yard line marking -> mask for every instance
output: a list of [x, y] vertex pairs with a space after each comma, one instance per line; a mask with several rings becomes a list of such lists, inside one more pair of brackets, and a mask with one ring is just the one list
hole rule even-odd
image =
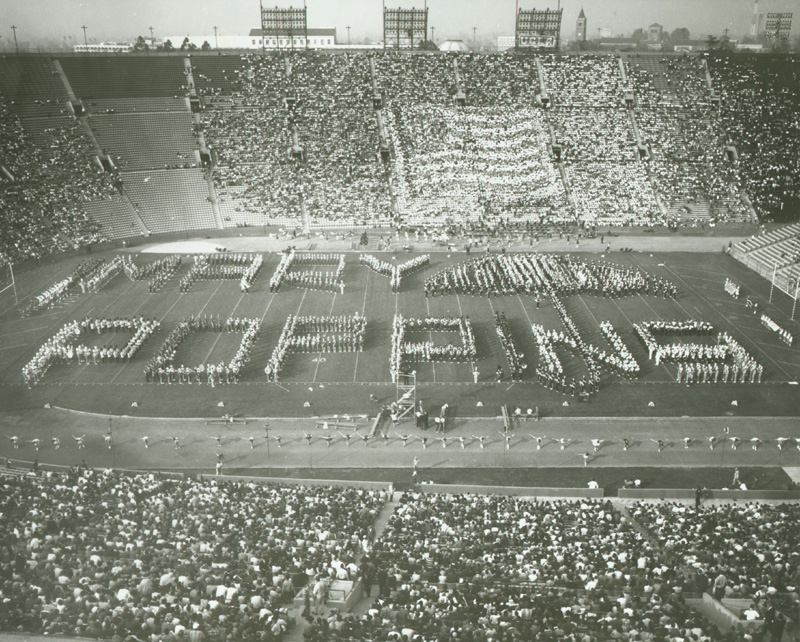
[[600, 324], [597, 318], [589, 307], [586, 303], [583, 297], [579, 295], [577, 298], [581, 301], [586, 308], [592, 318], [599, 328]]
[[0, 347], [0, 351], [2, 351], [15, 348], [25, 347], [29, 344], [25, 343], [27, 344], [20, 344], [9, 346], [4, 346]]
[[[435, 362], [433, 361], [431, 362], [433, 374], [433, 383], [436, 383], [436, 377]], [[426, 302], [427, 316], [430, 317], [429, 299], [430, 298], [426, 297]], [[429, 339], [432, 345], [433, 344], [432, 335], [432, 331], [429, 331]]]
[[[322, 352], [320, 351], [317, 358], [317, 362], [314, 375], [311, 383], [315, 383], [319, 367], [322, 361]], [[329, 318], [332, 314], [333, 310], [337, 293], [338, 292], [334, 291], [333, 300], [332, 298], [331, 308], [329, 312]]]
[[181, 293], [180, 293], [178, 298], [176, 298], [176, 299], [170, 307], [159, 320], [159, 323], [162, 323], [164, 319], [185, 294]]
[[639, 297], [646, 306], [655, 314], [657, 318], [661, 319], [662, 318], [660, 314], [653, 308], [641, 293], [638, 294]]
[[[728, 277], [731, 276], [726, 272], [721, 272], [713, 270], [709, 270], [696, 268], [692, 268], [681, 265], [679, 269], [683, 270], [699, 272], [706, 274], [717, 274]], [[694, 276], [689, 278], [695, 278]]]
[[[458, 293], [456, 291], [456, 296], [457, 302], [459, 307], [460, 315], [463, 319], [464, 315], [460, 300]], [[474, 371], [475, 369], [474, 361], [470, 360], [469, 362], [471, 367], [471, 370]]]
[[[210, 356], [217, 344], [223, 334], [222, 330], [216, 334], [218, 335], [214, 341], [211, 347], [202, 363], [208, 363]], [[238, 307], [245, 295], [243, 292], [230, 314], [228, 318], [232, 318], [235, 311]]]
[[[516, 296], [528, 321], [528, 322], [532, 332], [532, 327], [533, 323], [529, 315], [519, 294], [516, 295]], [[488, 298], [489, 303], [493, 313], [494, 313], [494, 308], [491, 302], [491, 298]]]
[[276, 292], [273, 292], [264, 313], [260, 319], [259, 324], [259, 325], [263, 324], [263, 322], [272, 303], [275, 297]]
[[220, 281], [217, 287], [210, 297], [208, 298], [206, 302], [198, 313], [198, 316], [203, 313], [203, 312], [207, 306], [216, 294], [224, 282], [224, 280], [220, 279]]
[[[792, 375], [784, 369], [762, 349], [760, 345], [752, 340], [749, 334], [745, 333], [741, 328], [742, 327], [730, 323], [726, 317], [712, 306], [710, 306], [715, 313], [722, 318], [724, 323], [728, 324], [733, 326], [733, 330], [746, 336], [749, 342], [781, 371], [785, 375], [792, 379]], [[687, 286], [694, 294], [700, 298], [702, 298], [693, 287], [686, 282], [681, 276], [668, 267], [666, 268], [671, 272]]]
[[[365, 292], [361, 315], [363, 319], [365, 314], [367, 297], [369, 282], [370, 280], [371, 270], [367, 270], [367, 278], [365, 286]], [[357, 383], [357, 370], [360, 351], [357, 351], [355, 364], [354, 371], [353, 383]], [[366, 342], [366, 326], [365, 328], [365, 344]]]

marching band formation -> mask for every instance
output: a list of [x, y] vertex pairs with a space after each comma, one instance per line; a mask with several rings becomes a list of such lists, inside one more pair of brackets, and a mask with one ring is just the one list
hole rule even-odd
[[[449, 293], [496, 295], [522, 293], [535, 295], [538, 309], [541, 295], [549, 298], [563, 325], [563, 330], [548, 329], [533, 323], [532, 331], [540, 353], [535, 375], [542, 385], [570, 395], [597, 392], [603, 367], [623, 377], [638, 376], [641, 367], [609, 321], [600, 322], [600, 331], [610, 347], [602, 350], [585, 342], [559, 296], [580, 293], [611, 296], [645, 293], [667, 297], [677, 295], [673, 283], [629, 267], [564, 255], [532, 253], [498, 254], [476, 257], [444, 269], [425, 280], [425, 296]], [[259, 320], [233, 317], [223, 323], [218, 315], [185, 319], [172, 332], [144, 369], [147, 381], [166, 383], [237, 383], [259, 332]], [[697, 341], [658, 343], [656, 335], [715, 335], [714, 327], [706, 321], [648, 321], [632, 325], [657, 367], [663, 360], [677, 364], [676, 380], [681, 383], [762, 383], [764, 368], [727, 332], [717, 333], [715, 343]], [[87, 318], [69, 323], [47, 341], [21, 371], [28, 386], [38, 383], [53, 363], [95, 364], [128, 361], [159, 324], [158, 320]], [[407, 317], [395, 315], [391, 340], [390, 371], [393, 382], [415, 362], [472, 362], [477, 358], [473, 331], [468, 317]], [[366, 320], [357, 313], [353, 316], [319, 317], [289, 315], [278, 342], [264, 370], [269, 380], [277, 381], [288, 354], [363, 351]], [[53, 304], [78, 287], [84, 292], [97, 291], [121, 270], [132, 280], [148, 280], [151, 294], [161, 288], [182, 264], [177, 253], [138, 267], [128, 255], [106, 260], [86, 259], [67, 277], [36, 297], [26, 312]], [[312, 288], [343, 289], [344, 254], [296, 252], [293, 247], [284, 253], [270, 283], [270, 291], [277, 292], [283, 280]], [[264, 262], [262, 253], [222, 253], [196, 255], [187, 275], [179, 283], [183, 293], [197, 280], [239, 279], [242, 292], [247, 292]], [[178, 346], [194, 331], [241, 332], [243, 336], [238, 352], [228, 364], [201, 364], [195, 367], [173, 364]], [[364, 252], [359, 258], [361, 265], [389, 278], [396, 293], [404, 276], [431, 263], [429, 254], [395, 265]], [[495, 328], [513, 381], [521, 380], [528, 365], [516, 346], [504, 312], [495, 312]], [[589, 373], [580, 378], [568, 378], [555, 349], [561, 345], [584, 360]], [[82, 334], [120, 332], [133, 333], [126, 344], [87, 346], [76, 342]], [[411, 336], [407, 333], [457, 332], [460, 340], [436, 345], [432, 337]], [[791, 346], [793, 336], [762, 313], [760, 321]], [[335, 265], [334, 272], [291, 272], [292, 266]], [[724, 288], [733, 296], [738, 296], [738, 287], [728, 278]], [[501, 380], [504, 372], [501, 365], [496, 376]], [[473, 377], [479, 375], [473, 364]]]
[[732, 383], [762, 383], [763, 365], [759, 363], [727, 332], [717, 333], [715, 344], [690, 343], [659, 344], [654, 335], [713, 335], [714, 326], [706, 321], [690, 320], [687, 321], [663, 321], [634, 324], [634, 330], [648, 350], [650, 360], [655, 360], [656, 365], [665, 360], [677, 363], [676, 381], [680, 383]]
[[382, 260], [371, 254], [361, 254], [359, 258], [360, 264], [369, 268], [375, 272], [389, 278], [391, 286], [392, 292], [399, 292], [401, 282], [403, 277], [426, 266], [430, 263], [430, 255], [428, 254], [418, 256], [398, 265], [394, 265], [386, 261]]
[[123, 260], [122, 256], [116, 256], [111, 261], [103, 263], [89, 276], [80, 280], [79, 285], [83, 293], [90, 292], [94, 293], [98, 292], [115, 276], [122, 270]]
[[[184, 320], [171, 332], [154, 357], [149, 361], [144, 370], [147, 382], [157, 382], [163, 384], [203, 383], [204, 378], [209, 385], [238, 383], [242, 368], [249, 360], [249, 354], [259, 335], [260, 323], [259, 319], [229, 318], [223, 326], [219, 318], [204, 316]], [[220, 332], [224, 330], [230, 332], [241, 332], [243, 336], [236, 353], [227, 366], [222, 360], [217, 364], [200, 364], [196, 367], [180, 365], [176, 368], [173, 364], [179, 346], [192, 332], [205, 331]]]
[[567, 255], [545, 254], [505, 254], [501, 253], [473, 258], [468, 261], [445, 268], [425, 280], [424, 290], [426, 297], [452, 293], [461, 294], [496, 296], [511, 294], [534, 294], [541, 297], [553, 291], [562, 294], [574, 294], [583, 293], [614, 297], [637, 293], [676, 297], [677, 289], [670, 281], [624, 266], [600, 262], [579, 260]]
[[[293, 247], [284, 253], [279, 264], [270, 280], [270, 292], [278, 292], [282, 283], [286, 281], [303, 288], [344, 292], [344, 283], [341, 276], [345, 266], [345, 255], [332, 253], [297, 253]], [[310, 270], [295, 272], [290, 272], [292, 265], [336, 265], [336, 271], [323, 273]]]
[[523, 360], [524, 355], [517, 350], [510, 328], [505, 315], [503, 312], [495, 312], [495, 324], [496, 332], [506, 355], [506, 359], [512, 381], [521, 381], [524, 373], [528, 366]]
[[[39, 383], [41, 378], [54, 363], [71, 363], [76, 362], [82, 365], [91, 363], [96, 365], [100, 363], [129, 361], [138, 350], [149, 335], [159, 327], [160, 323], [156, 319], [148, 320], [141, 317], [130, 319], [108, 319], [87, 317], [80, 322], [72, 321], [64, 326], [38, 350], [31, 361], [22, 368], [22, 375], [28, 387]], [[131, 338], [122, 346], [90, 346], [73, 344], [81, 335], [110, 333], [132, 332]]]
[[[427, 317], [423, 319], [396, 315], [393, 324], [393, 333], [391, 343], [390, 369], [393, 382], [396, 382], [399, 374], [407, 372], [408, 363], [414, 362], [454, 361], [459, 362], [473, 361], [477, 355], [473, 331], [469, 319], [465, 317]], [[459, 332], [462, 345], [435, 345], [432, 340], [411, 342], [405, 340], [407, 332]]]
[[287, 354], [301, 352], [323, 353], [363, 351], [365, 333], [367, 320], [357, 313], [352, 316], [322, 317], [289, 315], [276, 347], [264, 371], [269, 381], [278, 381], [279, 374], [285, 362]]
[[123, 257], [123, 269], [127, 277], [132, 281], [149, 279], [149, 291], [151, 294], [159, 291], [164, 285], [174, 274], [181, 265], [181, 256], [176, 254], [158, 259], [144, 266], [137, 266], [130, 255]]
[[259, 253], [255, 254], [239, 253], [219, 253], [215, 254], [203, 254], [194, 256], [194, 263], [186, 276], [180, 280], [180, 292], [188, 292], [194, 282], [202, 280], [239, 279], [241, 291], [247, 294], [263, 263], [263, 255]]
[[90, 276], [104, 263], [104, 259], [84, 259], [70, 275], [54, 284], [38, 295], [22, 309], [22, 316], [26, 317], [42, 310], [51, 308], [71, 294], [84, 278]]

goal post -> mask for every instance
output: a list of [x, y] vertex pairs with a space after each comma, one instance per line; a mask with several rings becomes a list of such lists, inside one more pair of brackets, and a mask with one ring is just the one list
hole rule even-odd
[[15, 305], [18, 305], [18, 296], [12, 263], [8, 263], [0, 268], [0, 295], [10, 295], [9, 291], [13, 291]]

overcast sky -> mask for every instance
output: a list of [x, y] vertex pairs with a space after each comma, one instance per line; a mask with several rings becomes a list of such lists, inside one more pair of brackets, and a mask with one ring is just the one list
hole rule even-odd
[[[153, 27], [156, 36], [193, 35], [213, 34], [213, 26], [217, 25], [220, 34], [243, 35], [259, 25], [259, 6], [257, 0], [0, 0], [0, 46], [7, 46], [13, 39], [11, 24], [17, 25], [17, 35], [21, 42], [68, 37], [83, 41], [82, 25], [86, 25], [89, 38], [97, 40], [130, 40], [139, 35], [149, 35], [149, 26]], [[587, 15], [589, 36], [595, 37], [599, 28], [608, 29], [614, 35], [628, 35], [635, 29], [658, 21], [668, 32], [678, 27], [687, 27], [693, 35], [720, 34], [728, 27], [732, 39], [748, 33], [753, 11], [753, 0], [563, 0], [562, 37], [573, 38], [576, 18], [582, 7]], [[476, 26], [478, 39], [503, 35], [513, 35], [515, 0], [429, 0], [429, 26], [435, 27], [435, 40], [440, 41], [447, 38], [472, 38], [472, 28]], [[381, 36], [382, 0], [307, 0], [309, 27], [336, 27], [340, 41], [346, 40], [346, 27], [351, 25], [351, 38], [355, 41], [365, 38], [376, 40]], [[760, 0], [760, 12], [777, 11], [796, 11], [793, 34], [798, 33], [798, 0]], [[556, 8], [558, 0], [519, 0], [520, 8]], [[387, 7], [421, 7], [424, 0], [387, 0]], [[302, 6], [302, 0], [264, 0], [267, 6]]]

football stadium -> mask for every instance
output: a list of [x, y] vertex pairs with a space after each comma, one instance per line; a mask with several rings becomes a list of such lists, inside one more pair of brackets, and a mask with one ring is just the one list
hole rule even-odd
[[562, 21], [565, 9], [517, 7], [508, 47], [434, 39], [427, 6], [382, 7], [382, 36], [372, 45], [354, 46], [334, 29], [309, 29], [313, 8], [261, 7], [261, 28], [222, 44], [209, 37], [89, 45], [44, 52], [6, 38], [0, 63], [0, 642], [99, 639], [123, 642], [332, 641], [719, 641], [800, 639], [800, 249], [800, 57], [789, 47], [792, 13], [757, 14], [752, 39], [690, 41], [653, 24], [640, 39], [589, 37], [582, 8], [574, 31]]

